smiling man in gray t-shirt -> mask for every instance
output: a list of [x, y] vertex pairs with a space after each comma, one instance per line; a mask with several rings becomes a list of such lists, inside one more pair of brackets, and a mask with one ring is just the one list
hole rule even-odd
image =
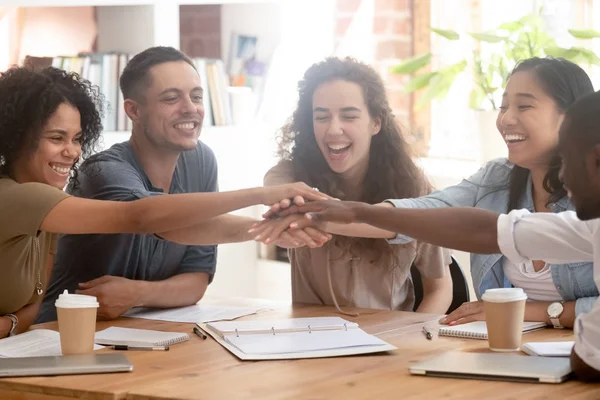
[[[132, 135], [128, 142], [118, 144], [85, 160], [74, 183], [67, 190], [75, 196], [95, 199], [129, 201], [168, 193], [217, 192], [217, 166], [213, 152], [198, 140], [204, 115], [203, 96], [200, 79], [192, 61], [179, 51], [166, 47], [153, 47], [135, 56], [125, 68], [120, 80], [120, 85], [125, 101], [124, 110], [133, 123]], [[216, 260], [216, 246], [186, 246], [166, 241], [155, 235], [112, 234], [108, 235], [66, 235], [59, 238], [57, 253], [50, 283], [37, 322], [54, 320], [56, 316], [54, 301], [63, 290], [97, 296], [100, 304], [98, 317], [109, 319], [116, 318], [134, 306], [163, 307], [175, 307], [193, 304], [201, 299], [215, 272]], [[248, 239], [214, 234], [214, 244]], [[239, 216], [234, 222], [241, 233], [245, 224], [248, 229], [253, 221], [241, 221]]]

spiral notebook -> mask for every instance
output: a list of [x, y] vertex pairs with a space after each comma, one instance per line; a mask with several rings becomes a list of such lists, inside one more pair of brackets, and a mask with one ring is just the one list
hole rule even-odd
[[[439, 336], [447, 336], [463, 338], [469, 338], [487, 340], [488, 336], [487, 333], [487, 329], [485, 321], [476, 321], [468, 323], [454, 326], [440, 326], [439, 331]], [[523, 322], [523, 333], [525, 333], [544, 328], [547, 325], [543, 322]]]
[[120, 345], [137, 346], [168, 346], [185, 341], [189, 340], [189, 336], [187, 333], [159, 331], [153, 330], [125, 328], [113, 326], [101, 331], [95, 333], [95, 343], [108, 346]]
[[330, 357], [394, 351], [396, 347], [378, 338], [363, 331], [356, 323], [350, 322], [338, 317], [318, 317], [316, 318], [299, 318], [283, 320], [271, 320], [225, 321], [206, 323], [197, 323], [198, 327], [204, 331], [241, 360], [267, 360]]

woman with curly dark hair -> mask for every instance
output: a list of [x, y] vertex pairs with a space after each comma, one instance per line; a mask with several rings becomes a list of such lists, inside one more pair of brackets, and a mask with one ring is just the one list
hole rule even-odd
[[102, 127], [99, 111], [100, 97], [96, 89], [77, 75], [52, 68], [37, 72], [21, 67], [16, 67], [0, 74], [0, 205], [0, 338], [26, 330], [36, 317], [49, 270], [53, 264], [56, 234], [61, 233], [81, 234], [86, 233], [155, 233], [165, 239], [187, 244], [212, 244], [203, 224], [212, 221], [219, 215], [254, 204], [272, 204], [282, 199], [302, 195], [315, 199], [326, 197], [304, 185], [287, 185], [268, 190], [257, 188], [231, 192], [164, 195], [128, 202], [90, 200], [70, 196], [62, 190], [70, 177], [76, 179], [76, 167], [80, 159], [91, 153], [101, 133]]
[[[299, 101], [290, 123], [283, 128], [280, 145], [281, 162], [266, 174], [264, 181], [267, 185], [301, 181], [339, 199], [360, 201], [375, 204], [390, 198], [404, 198], [424, 195], [430, 191], [430, 185], [409, 154], [409, 148], [390, 109], [382, 80], [370, 66], [351, 59], [329, 58], [308, 68], [299, 86]], [[290, 240], [312, 237], [315, 241], [312, 248], [297, 248], [289, 250], [292, 266], [292, 286], [293, 300], [299, 302], [341, 305], [357, 307], [412, 311], [415, 299], [410, 270], [414, 263], [423, 276], [424, 298], [416, 311], [445, 313], [451, 301], [452, 291], [448, 269], [449, 257], [444, 249], [424, 243], [413, 242], [407, 245], [394, 244], [383, 239], [357, 238], [337, 236], [320, 248], [326, 237], [311, 227], [304, 231], [286, 231], [282, 236], [291, 235]]]

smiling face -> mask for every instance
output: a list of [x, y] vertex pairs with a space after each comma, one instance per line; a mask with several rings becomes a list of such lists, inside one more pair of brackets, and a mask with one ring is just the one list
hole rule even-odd
[[335, 172], [342, 175], [346, 180], [362, 179], [368, 167], [370, 146], [372, 136], [378, 133], [381, 127], [380, 119], [373, 119], [369, 114], [361, 86], [355, 83], [342, 80], [334, 80], [321, 84], [315, 91], [312, 98], [314, 135], [317, 143], [330, 168]]
[[545, 93], [534, 73], [530, 71], [521, 71], [512, 74], [508, 81], [503, 97], [502, 104], [497, 120], [497, 128], [507, 144], [509, 152], [509, 160], [514, 164], [529, 169], [542, 167], [547, 168], [558, 143], [558, 132], [564, 115], [558, 108], [554, 99]]
[[157, 146], [176, 151], [182, 151], [195, 148], [200, 134], [204, 114], [203, 99], [203, 90], [200, 85], [200, 77], [196, 70], [186, 62], [181, 61], [158, 64], [148, 71], [148, 86], [143, 94], [144, 102], [138, 105], [136, 118], [148, 140]]
[[31, 153], [20, 157], [15, 164], [13, 174], [19, 183], [31, 182], [45, 183], [60, 189], [65, 187], [71, 170], [81, 154], [81, 121], [78, 109], [67, 103], [62, 103], [50, 117], [42, 129], [36, 149]]

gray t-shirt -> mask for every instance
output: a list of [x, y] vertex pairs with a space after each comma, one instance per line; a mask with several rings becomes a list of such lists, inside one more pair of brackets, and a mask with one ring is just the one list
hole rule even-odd
[[[78, 288], [78, 284], [106, 275], [122, 276], [128, 279], [154, 281], [163, 280], [178, 274], [192, 272], [204, 272], [209, 274], [209, 282], [215, 273], [217, 254], [216, 246], [186, 246], [162, 240], [154, 235], [122, 234], [96, 234], [92, 235], [64, 235], [60, 236], [51, 280], [36, 323], [56, 320], [55, 299], [67, 288], [71, 293]], [[66, 190], [75, 196], [95, 199], [129, 201], [162, 194], [162, 190], [154, 187], [137, 160], [129, 142], [123, 142], [89, 158], [79, 170], [77, 188], [70, 187]], [[217, 164], [214, 154], [208, 146], [200, 142], [195, 149], [183, 152], [180, 156], [172, 180], [170, 193], [217, 192]]]

